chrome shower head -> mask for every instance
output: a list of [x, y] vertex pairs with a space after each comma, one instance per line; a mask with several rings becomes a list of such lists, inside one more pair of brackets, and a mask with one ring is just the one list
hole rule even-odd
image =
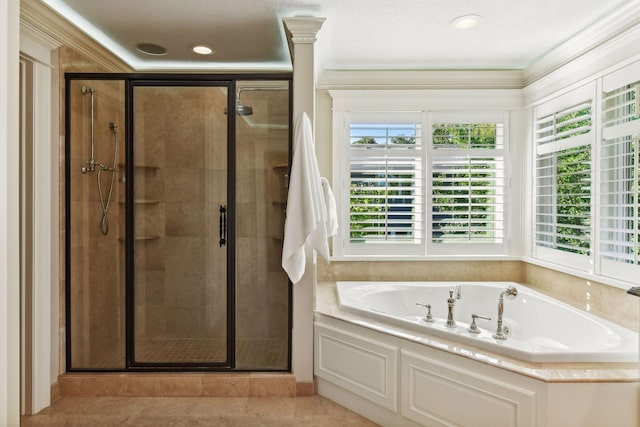
[[239, 116], [246, 116], [251, 115], [253, 114], [253, 110], [251, 106], [249, 105], [245, 105], [240, 102], [239, 103], [239, 99], [236, 104], [236, 114]]
[[[236, 105], [235, 109], [238, 116], [245, 116], [252, 115], [253, 113], [253, 109], [250, 105], [246, 105], [241, 102], [240, 97], [240, 93], [242, 89], [241, 89], [237, 91], [236, 96]], [[228, 112], [226, 107], [225, 110], [225, 114], [229, 113]]]

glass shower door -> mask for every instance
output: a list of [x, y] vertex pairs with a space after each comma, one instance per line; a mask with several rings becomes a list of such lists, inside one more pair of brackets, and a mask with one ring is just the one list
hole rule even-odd
[[137, 85], [133, 87], [133, 193], [129, 200], [133, 215], [133, 261], [133, 324], [129, 358], [132, 366], [231, 366], [233, 357], [227, 340], [231, 336], [228, 300], [227, 247], [225, 239], [227, 198], [228, 85], [223, 82], [197, 86], [155, 85]]

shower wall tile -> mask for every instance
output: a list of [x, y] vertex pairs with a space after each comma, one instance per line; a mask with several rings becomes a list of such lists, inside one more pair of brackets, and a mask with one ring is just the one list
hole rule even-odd
[[201, 129], [195, 128], [196, 123], [184, 123], [180, 129], [176, 129], [174, 134], [165, 136], [165, 166], [168, 168], [180, 168], [203, 169], [205, 165], [205, 159], [203, 155], [205, 151], [205, 143], [204, 136]]
[[138, 237], [161, 237], [165, 236], [166, 213], [164, 207], [165, 203], [156, 203], [155, 201], [150, 203], [136, 203], [134, 210], [134, 219], [135, 235]]
[[236, 307], [236, 333], [237, 339], [257, 339], [267, 337], [269, 333], [268, 324], [267, 307], [259, 302], [261, 300], [256, 300], [252, 305], [242, 305], [238, 304]]
[[[257, 239], [250, 237], [240, 237], [236, 239], [237, 251], [238, 256], [236, 260], [237, 266], [237, 275], [236, 279], [238, 283], [238, 295], [239, 299], [244, 301], [245, 297], [251, 297], [253, 294], [253, 290], [251, 285], [257, 281], [258, 274], [257, 265], [258, 261], [257, 256]], [[246, 289], [250, 294], [242, 294]]]
[[205, 170], [221, 170], [226, 171], [228, 163], [228, 156], [226, 144], [227, 139], [226, 122], [225, 124], [218, 129], [225, 129], [223, 130], [218, 130], [210, 131], [207, 137], [206, 143], [204, 151]]
[[211, 304], [207, 304], [205, 307], [205, 314], [203, 332], [205, 337], [209, 339], [226, 339], [227, 323], [227, 311], [226, 300], [218, 300]]
[[167, 237], [165, 240], [165, 260], [167, 274], [171, 271], [199, 271], [204, 269], [207, 265], [204, 255], [205, 246], [207, 242], [203, 239], [195, 237]]
[[243, 171], [253, 170], [260, 165], [256, 158], [257, 154], [254, 145], [256, 141], [246, 138], [241, 138], [243, 139], [238, 139], [238, 143], [236, 145], [236, 167], [238, 172]]
[[141, 282], [136, 281], [136, 288], [138, 283], [140, 283], [144, 286], [140, 286], [145, 290], [144, 295], [144, 299], [139, 299], [136, 296], [136, 301], [144, 301], [144, 305], [160, 305], [165, 304], [166, 300], [165, 293], [165, 272], [161, 271], [145, 270], [145, 278]]
[[206, 304], [205, 296], [204, 275], [202, 269], [189, 271], [169, 269], [166, 275], [165, 287], [165, 301], [171, 303], [171, 305], [179, 307], [197, 307]]
[[288, 307], [289, 287], [288, 278], [284, 271], [268, 273], [266, 286], [267, 292], [266, 304], [270, 307], [269, 314], [269, 338], [279, 338], [283, 339], [287, 337], [288, 331]]
[[256, 187], [256, 169], [249, 169], [245, 170], [238, 170], [236, 174], [236, 198], [238, 203], [255, 203], [258, 199], [258, 194]]
[[256, 203], [244, 202], [242, 203], [237, 203], [236, 207], [237, 215], [236, 235], [239, 237], [255, 237], [258, 233], [257, 223], [259, 216], [257, 212], [258, 208]]
[[158, 238], [160, 239], [146, 240], [139, 240], [135, 241], [135, 248], [134, 252], [136, 268], [154, 271], [165, 271], [165, 256], [166, 238]]
[[178, 168], [164, 169], [165, 189], [164, 199], [168, 202], [191, 202], [204, 201], [205, 194], [202, 190], [205, 184], [205, 174], [202, 170]]
[[[214, 213], [210, 211], [206, 212], [204, 203], [165, 203], [166, 216], [165, 235], [172, 237], [197, 237], [202, 236], [205, 228], [205, 224], [218, 219], [218, 212]], [[163, 224], [159, 220], [156, 224]]]
[[136, 198], [152, 200], [164, 201], [164, 180], [164, 170], [156, 167], [136, 167], [134, 170], [134, 177], [136, 189]]
[[166, 315], [166, 309], [165, 305], [146, 305], [146, 314], [145, 331], [147, 336], [158, 337], [163, 337], [167, 335], [167, 327], [168, 319]]
[[226, 205], [228, 197], [227, 194], [227, 171], [223, 169], [212, 169], [210, 170], [204, 170], [204, 185], [201, 189], [205, 201], [211, 205], [214, 209], [213, 212], [218, 212], [219, 205]]
[[148, 317], [147, 312], [147, 305], [141, 304], [136, 304], [134, 307], [135, 338], [142, 338], [146, 336], [147, 332], [146, 326]]
[[166, 322], [166, 335], [173, 338], [194, 337], [205, 337], [204, 325], [205, 315], [205, 308], [200, 306], [178, 306], [172, 305], [165, 308]]

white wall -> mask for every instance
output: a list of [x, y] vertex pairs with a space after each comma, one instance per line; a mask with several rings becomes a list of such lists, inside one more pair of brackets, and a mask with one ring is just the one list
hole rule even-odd
[[19, 137], [19, 0], [0, 0], [0, 95], [0, 162], [0, 426], [19, 426], [20, 404], [20, 360], [19, 273]]

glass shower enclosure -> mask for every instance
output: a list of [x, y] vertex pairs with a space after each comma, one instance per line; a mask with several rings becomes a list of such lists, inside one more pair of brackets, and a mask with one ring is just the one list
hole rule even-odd
[[280, 262], [291, 141], [290, 76], [228, 77], [151, 75], [66, 75], [67, 112], [66, 135], [66, 292], [67, 370], [81, 370], [290, 370], [291, 289]]

